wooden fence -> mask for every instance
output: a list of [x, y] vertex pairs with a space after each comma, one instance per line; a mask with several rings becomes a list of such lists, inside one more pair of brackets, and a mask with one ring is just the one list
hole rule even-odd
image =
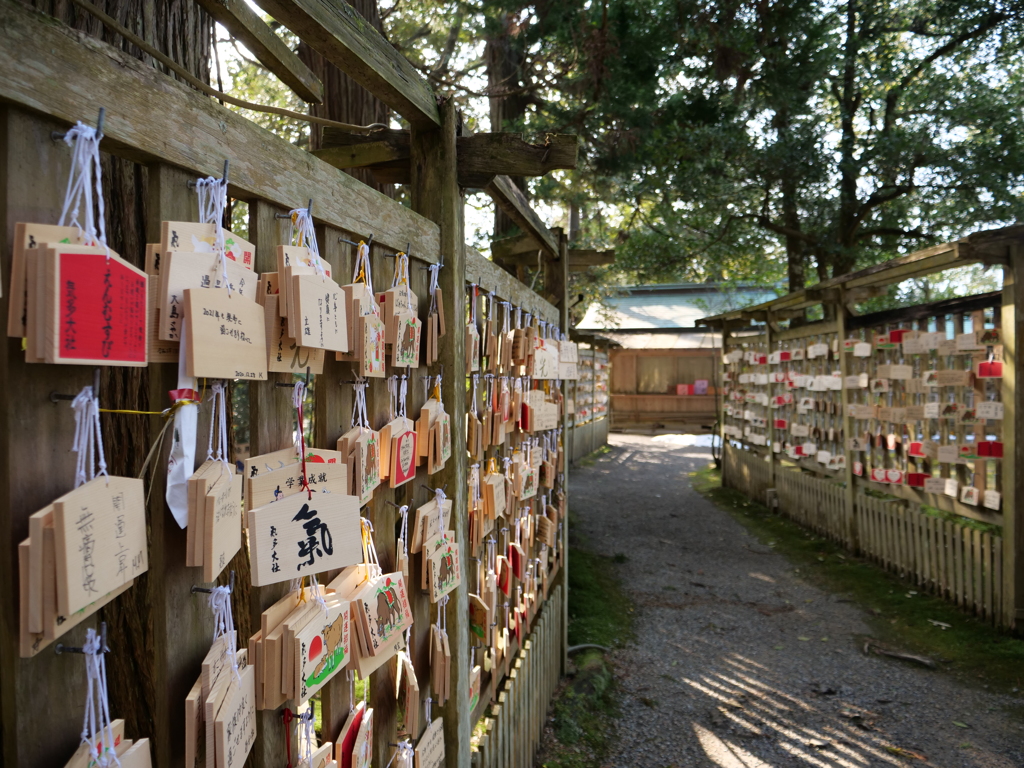
[[565, 597], [564, 587], [557, 587], [543, 607], [530, 636], [526, 639], [501, 687], [490, 713], [480, 721], [473, 745], [473, 768], [523, 768], [532, 766], [543, 735], [548, 705], [560, 678], [559, 654], [564, 638], [564, 625], [561, 618]]
[[[723, 483], [765, 503], [772, 488], [780, 511], [819, 534], [867, 556], [922, 589], [930, 591], [999, 626], [1014, 627], [1022, 614], [1021, 531], [1014, 514], [1024, 491], [1012, 460], [1024, 413], [1016, 386], [1023, 369], [1015, 353], [1018, 283], [1014, 281], [1023, 256], [1024, 228], [1015, 227], [987, 232], [907, 256], [755, 306], [704, 320], [724, 332], [719, 413], [724, 450]], [[887, 286], [980, 263], [1003, 266], [1003, 290], [883, 311], [859, 313], [856, 306], [885, 292]], [[824, 319], [807, 322], [808, 311]]]
[[[468, 541], [466, 422], [467, 400], [465, 326], [474, 285], [566, 331], [566, 237], [546, 229], [501, 175], [488, 184], [496, 200], [545, 245], [545, 290], [556, 306], [465, 245], [455, 137], [461, 121], [450, 101], [438, 101], [408, 63], [370, 28], [326, 15], [314, 24], [306, 1], [275, 3], [301, 38], [310, 34], [325, 55], [413, 123], [411, 208], [391, 200], [144, 62], [15, 3], [0, 3], [0, 46], [7, 62], [0, 78], [0, 207], [6, 215], [4, 254], [10, 254], [16, 222], [55, 222], [59, 218], [69, 166], [68, 148], [50, 135], [94, 118], [97, 106], [105, 106], [104, 162], [118, 161], [147, 194], [131, 201], [134, 209], [107, 214], [142, 223], [146, 240], [112, 244], [125, 259], [144, 267], [144, 243], [159, 241], [161, 221], [198, 221], [196, 195], [188, 184], [205, 175], [219, 176], [225, 159], [231, 160], [229, 196], [248, 205], [248, 238], [255, 246], [255, 272], [275, 271], [277, 246], [288, 244], [287, 212], [312, 198], [320, 252], [335, 274], [351, 274], [355, 249], [346, 242], [372, 237], [371, 263], [376, 275], [390, 277], [396, 250], [412, 253], [411, 285], [423, 313], [429, 304], [427, 265], [443, 263], [439, 278], [448, 325], [437, 363], [419, 375], [444, 373], [441, 395], [451, 417], [453, 454], [443, 471], [396, 489], [380, 486], [362, 513], [372, 521], [376, 547], [385, 572], [396, 564], [397, 505], [417, 507], [433, 495], [425, 485], [447, 488], [458, 542]], [[9, 339], [0, 363], [0, 390], [8, 394], [0, 411], [0, 541], [7, 556], [0, 558], [0, 742], [5, 766], [64, 765], [79, 743], [85, 685], [83, 660], [46, 647], [31, 658], [19, 658], [18, 543], [28, 536], [28, 516], [68, 490], [73, 472], [68, 453], [75, 427], [69, 407], [51, 402], [50, 393], [75, 393], [94, 380], [91, 366], [26, 365], [20, 339]], [[128, 736], [150, 738], [154, 766], [179, 768], [184, 762], [185, 702], [213, 636], [212, 616], [204, 598], [191, 593], [202, 572], [185, 566], [186, 532], [173, 523], [164, 503], [167, 441], [147, 492], [148, 571], [128, 591], [60, 638], [67, 645], [81, 645], [87, 626], [109, 625], [107, 666], [113, 715], [125, 718]], [[477, 583], [471, 566], [448, 606], [452, 697], [433, 714], [443, 717], [448, 766], [470, 765], [470, 733], [481, 716], [501, 724], [502, 738], [532, 745], [565, 656], [565, 530], [560, 527], [555, 548], [527, 548], [543, 572], [543, 594], [524, 604], [528, 637], [521, 651], [513, 641], [504, 663], [482, 673], [477, 703], [470, 700], [473, 659], [480, 665], [487, 650], [470, 630], [468, 594]], [[267, 381], [247, 383], [249, 454], [260, 455], [293, 445], [295, 417], [288, 388], [293, 374], [271, 373]], [[177, 363], [151, 363], [146, 369], [103, 368], [100, 397], [104, 409], [160, 412], [178, 383]], [[328, 355], [314, 388], [313, 445], [332, 449], [347, 426], [353, 403], [350, 366]], [[136, 476], [165, 422], [155, 415], [103, 414], [110, 474]], [[262, 613], [286, 594], [287, 584], [253, 587], [245, 545], [224, 572], [235, 571], [234, 612], [241, 647], [259, 626]], [[373, 764], [386, 766], [398, 735], [393, 669], [387, 664], [368, 678], [374, 711]], [[260, 768], [295, 763], [298, 739], [279, 711], [257, 711], [256, 738], [246, 764]], [[413, 590], [412, 660], [421, 682], [422, 698], [428, 696], [429, 629], [437, 610], [419, 590]], [[339, 674], [319, 693], [323, 740], [334, 740], [350, 709], [349, 685]], [[383, 379], [375, 379], [367, 391], [369, 418], [376, 428], [388, 420], [388, 392]], [[418, 378], [409, 387], [408, 412], [417, 413], [426, 396]], [[10, 270], [4, 258], [1, 315], [6, 316]], [[538, 674], [543, 686], [508, 683]], [[420, 555], [413, 555], [409, 572], [420, 574]], [[504, 449], [494, 447], [485, 456], [498, 457]], [[495, 623], [509, 627], [507, 611]]]

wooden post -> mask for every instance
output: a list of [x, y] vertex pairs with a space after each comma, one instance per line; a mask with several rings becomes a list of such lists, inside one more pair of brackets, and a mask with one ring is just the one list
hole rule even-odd
[[[291, 374], [271, 374], [265, 382], [249, 382], [250, 426], [250, 455], [258, 455], [281, 449], [292, 443], [294, 417], [290, 390], [275, 387], [275, 382], [291, 382]], [[259, 199], [249, 203], [249, 239], [256, 247], [254, 268], [256, 272], [272, 272], [277, 270], [276, 246], [288, 243], [288, 221], [276, 219], [275, 214], [287, 211]], [[282, 762], [293, 762], [296, 755], [295, 725], [291, 725], [293, 756], [286, 759], [285, 730], [280, 711], [265, 711], [257, 711], [257, 729], [256, 740], [249, 757], [249, 764], [257, 768], [278, 768]], [[279, 600], [288, 590], [288, 582], [261, 587], [250, 587], [249, 616], [253, 627], [260, 626], [262, 612]], [[249, 639], [239, 637], [240, 646]], [[251, 583], [247, 574], [245, 584]]]
[[[846, 338], [846, 322], [847, 312], [844, 291], [841, 285], [838, 289], [838, 299], [834, 307], [834, 316], [836, 320], [836, 333], [841, 376], [844, 383], [841, 393], [843, 441], [852, 436], [853, 421], [850, 417], [849, 408], [851, 399], [850, 390], [844, 382], [849, 374], [849, 359], [843, 348], [843, 343]], [[859, 534], [855, 512], [856, 501], [853, 470], [853, 454], [844, 443], [842, 450], [846, 458], [846, 466], [843, 474], [845, 485], [843, 493], [845, 522], [843, 528], [847, 546], [856, 554], [860, 550]]]
[[1003, 271], [1003, 294], [1001, 314], [1001, 328], [1004, 350], [1004, 360], [1002, 386], [1002, 400], [1004, 404], [1003, 434], [1004, 454], [1008, 459], [1002, 462], [1003, 546], [1002, 605], [995, 609], [1003, 612], [1003, 624], [1012, 628], [1023, 615], [1020, 604], [1024, 591], [1024, 556], [1024, 527], [1017, 518], [1020, 504], [1024, 503], [1024, 471], [1016, 471], [1017, 444], [1024, 435], [1024, 410], [1018, 402], [1018, 382], [1024, 382], [1024, 363], [1017, 349], [1017, 341], [1024, 338], [1024, 311], [1018, 311], [1018, 307], [1024, 308], [1024, 279], [1018, 280], [1017, 273], [1024, 275], [1024, 245], [1014, 244], [1009, 247], [1010, 264]]
[[[206, 601], [190, 592], [191, 585], [202, 582], [201, 571], [185, 567], [186, 531], [177, 525], [165, 504], [166, 460], [172, 442], [167, 439], [159, 455], [149, 499], [150, 568], [145, 578], [138, 581], [133, 590], [146, 589], [145, 594], [125, 595], [125, 603], [133, 598], [142, 616], [148, 611], [152, 635], [144, 654], [134, 661], [140, 669], [151, 668], [152, 702], [127, 700], [121, 704], [126, 709], [143, 706], [152, 714], [151, 731], [137, 731], [138, 737], [151, 733], [153, 764], [161, 768], [180, 765], [184, 758], [184, 699], [197, 678], [197, 671], [213, 639], [213, 620]], [[165, 220], [195, 220], [197, 207], [195, 195], [186, 184], [195, 176], [166, 165], [149, 167], [147, 219], [147, 242], [160, 242], [160, 223]], [[177, 364], [149, 365], [149, 410], [161, 410], [170, 405], [167, 393], [178, 385]], [[131, 659], [139, 637], [115, 638], [110, 642], [118, 657]], [[159, 416], [150, 416], [150, 438], [155, 439], [165, 424]], [[115, 662], [118, 675], [133, 675], [130, 679], [139, 680], [128, 666], [122, 668]]]
[[[557, 259], [542, 251], [544, 277], [544, 295], [547, 300], [559, 308], [559, 327], [567, 336], [570, 332], [568, 305], [568, 237], [560, 227], [552, 230], [557, 237], [559, 255]], [[568, 526], [563, 523], [559, 545], [562, 556], [562, 566], [555, 579], [553, 586], [564, 585], [566, 594], [568, 593], [569, 542], [568, 537]], [[568, 669], [568, 600], [562, 604], [560, 615], [561, 674], [566, 674]], [[567, 465], [571, 455], [568, 452], [570, 447], [569, 442], [568, 413], [564, 407], [565, 399], [565, 391], [563, 391], [563, 408], [561, 422], [563, 441], [563, 453]], [[568, 473], [566, 473], [566, 481], [562, 484], [568, 506]], [[569, 382], [562, 382], [562, 388], [567, 391]]]
[[723, 321], [721, 333], [722, 337], [719, 369], [721, 374], [719, 380], [720, 391], [716, 400], [718, 409], [718, 427], [720, 443], [720, 470], [721, 484], [723, 488], [727, 486], [727, 468], [726, 453], [727, 443], [725, 431], [725, 411], [727, 404], [724, 391], [725, 387], [726, 357], [728, 353], [728, 346], [729, 330], [727, 321]]
[[[776, 462], [774, 446], [770, 445], [768, 448], [768, 462], [769, 466], [768, 475], [768, 487], [774, 489], [776, 485], [775, 481], [776, 477]], [[772, 332], [773, 328], [772, 323], [773, 321], [771, 309], [767, 309], [765, 317], [765, 344], [766, 354], [770, 354], [773, 350], [772, 345]], [[773, 389], [773, 385], [770, 374], [768, 386], [769, 396], [768, 421], [769, 425], [768, 433], [771, 434], [771, 425], [772, 415], [770, 398], [772, 397]], [[767, 504], [767, 493], [766, 496], [761, 502]]]
[[[458, 116], [454, 102], [449, 99], [440, 103], [441, 127], [435, 130], [412, 128], [412, 209], [439, 224], [441, 249], [444, 265], [439, 274], [439, 284], [444, 300], [444, 310], [449, 330], [439, 348], [439, 370], [443, 370], [442, 396], [453, 425], [453, 435], [463, 436], [466, 415], [465, 340], [461, 328], [466, 315], [465, 256], [462, 194], [457, 181], [456, 131]], [[444, 707], [433, 710], [444, 719], [447, 766], [468, 768], [470, 761], [471, 714], [469, 704], [469, 670], [468, 579], [464, 578], [462, 583], [452, 594], [447, 610], [451, 654], [451, 697]], [[452, 456], [443, 471], [432, 477], [431, 486], [447, 486], [447, 495], [453, 500], [452, 524], [465, 556], [468, 552], [467, 483], [467, 457], [463, 441], [453, 446]]]

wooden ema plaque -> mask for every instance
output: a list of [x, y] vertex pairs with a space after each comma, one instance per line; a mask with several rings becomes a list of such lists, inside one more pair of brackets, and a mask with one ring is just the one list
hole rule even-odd
[[357, 345], [358, 369], [361, 376], [381, 378], [385, 377], [385, 348], [384, 335], [385, 327], [382, 321], [374, 314], [360, 316], [358, 320]]
[[373, 745], [373, 708], [366, 708], [358, 728], [351, 752], [351, 768], [371, 768]]
[[465, 346], [467, 366], [466, 373], [478, 372], [480, 369], [480, 356], [481, 342], [479, 330], [474, 323], [469, 323], [466, 329]]
[[[278, 284], [280, 301], [278, 308], [280, 315], [288, 320], [289, 335], [298, 336], [300, 326], [297, 321], [299, 314], [296, 310], [293, 278], [300, 275], [316, 275], [317, 271], [313, 255], [308, 248], [301, 246], [277, 246], [278, 271], [275, 275]], [[322, 263], [325, 275], [330, 279], [331, 273], [329, 265]]]
[[313, 375], [322, 374], [325, 357], [325, 350], [306, 346], [300, 346], [296, 340], [287, 334], [287, 320], [278, 314], [278, 295], [270, 295], [263, 298], [267, 347], [268, 372], [299, 373], [303, 375], [308, 367]]
[[353, 748], [359, 733], [360, 726], [366, 710], [366, 703], [360, 700], [354, 707], [343, 726], [335, 745], [334, 751], [340, 765], [346, 768], [351, 768]]
[[[180, 251], [200, 253], [212, 253], [216, 245], [217, 225], [210, 223], [163, 221], [161, 225], [161, 237], [160, 250], [164, 252], [173, 251]], [[225, 253], [229, 261], [234, 262], [252, 271], [256, 246], [226, 229], [221, 228]]]
[[564, 380], [578, 380], [578, 348], [576, 343], [566, 340], [558, 341], [559, 355], [559, 373], [558, 378]]
[[420, 506], [415, 512], [413, 532], [409, 546], [410, 553], [417, 553], [422, 550], [425, 542], [430, 542], [443, 533], [449, 527], [453, 501], [447, 498], [442, 502], [441, 515], [438, 514], [438, 502], [435, 498]]
[[[90, 746], [83, 742], [75, 752], [71, 759], [65, 766], [65, 768], [90, 768], [90, 762], [94, 765], [90, 755]], [[124, 719], [118, 719], [110, 722], [110, 730], [113, 736], [113, 744], [115, 748], [115, 753], [124, 740]], [[97, 745], [100, 749], [103, 749], [103, 742], [99, 741]]]
[[45, 277], [42, 282], [45, 318], [43, 352], [47, 363], [131, 366], [139, 367], [147, 365], [147, 277], [145, 273], [124, 261], [113, 252], [103, 248], [76, 246], [56, 246], [45, 250], [43, 254]]
[[355, 621], [357, 621], [363, 643], [369, 655], [376, 656], [407, 628], [412, 625], [413, 620], [404, 578], [400, 571], [383, 575], [372, 580], [361, 588], [351, 603]]
[[342, 290], [330, 277], [314, 275], [295, 275], [292, 279], [291, 287], [294, 306], [290, 307], [290, 316], [295, 322], [291, 324], [291, 330], [299, 330], [298, 337], [303, 346], [346, 353], [349, 349], [344, 297]]
[[253, 586], [264, 586], [355, 564], [362, 561], [361, 537], [358, 500], [351, 496], [334, 493], [315, 493], [310, 500], [305, 492], [248, 511], [249, 542]]
[[16, 223], [14, 237], [10, 277], [7, 334], [12, 337], [22, 338], [27, 335], [28, 285], [26, 265], [28, 260], [37, 260], [42, 255], [40, 250], [46, 243], [53, 247], [64, 245], [83, 245], [82, 232], [78, 227], [27, 223]]
[[264, 309], [254, 301], [242, 295], [230, 293], [223, 289], [185, 289], [184, 311], [188, 321], [186, 325], [186, 372], [187, 376], [220, 379], [267, 380], [267, 363]]
[[132, 478], [100, 476], [54, 502], [54, 521], [56, 552], [57, 603], [60, 613], [65, 616], [76, 613], [116, 589], [128, 583], [148, 569], [145, 505], [143, 480]]
[[[247, 480], [247, 506], [254, 509], [303, 491], [302, 462], [295, 462], [272, 472], [265, 472]], [[347, 466], [336, 459], [324, 463], [316, 462], [312, 457], [307, 457], [306, 466], [306, 480], [309, 487], [315, 493], [333, 493], [344, 495], [348, 493], [349, 484]]]
[[405, 282], [389, 289], [383, 293], [377, 294], [377, 299], [380, 309], [380, 315], [385, 323], [385, 340], [387, 344], [394, 344], [396, 334], [398, 327], [397, 319], [402, 316], [416, 316], [418, 312], [418, 298]]
[[223, 673], [228, 679], [228, 687], [214, 722], [216, 761], [215, 768], [242, 768], [255, 741], [256, 731], [255, 689], [255, 671], [252, 665], [238, 668], [240, 680], [235, 677], [233, 670], [229, 669]]
[[436, 602], [443, 596], [453, 591], [462, 581], [460, 550], [460, 545], [449, 538], [447, 542], [430, 556], [428, 561], [429, 575], [429, 588], [431, 602]]
[[400, 313], [394, 317], [395, 333], [395, 340], [393, 344], [393, 366], [401, 368], [408, 367], [419, 368], [419, 355], [422, 323], [414, 314]]
[[23, 658], [32, 658], [55, 640], [78, 625], [105, 605], [132, 586], [133, 581], [127, 582], [113, 591], [97, 599], [81, 610], [70, 615], [60, 613], [57, 605], [54, 530], [51, 524], [45, 531], [47, 541], [39, 546], [45, 547], [44, 560], [43, 584], [39, 591], [42, 602], [42, 630], [36, 633], [29, 630], [29, 607], [33, 598], [30, 594], [33, 590], [30, 574], [30, 543], [27, 539], [18, 545], [19, 596], [19, 655]]
[[360, 359], [358, 353], [360, 346], [360, 318], [366, 316], [380, 317], [380, 310], [371, 291], [364, 283], [355, 283], [342, 286], [346, 304], [346, 325], [349, 338], [348, 353], [336, 353], [336, 359], [340, 361], [356, 362]]
[[218, 478], [205, 497], [205, 523], [203, 577], [204, 582], [212, 582], [218, 577], [241, 547], [241, 531], [242, 477], [234, 472], [234, 465], [229, 465], [227, 474]]
[[351, 658], [351, 625], [350, 602], [327, 595], [327, 611], [321, 609], [295, 636], [295, 649], [296, 703], [301, 705], [322, 688], [333, 676], [347, 665]]
[[559, 377], [560, 359], [560, 343], [551, 339], [545, 339], [535, 336], [533, 342], [532, 362], [531, 375], [536, 380], [555, 379]]
[[445, 761], [445, 750], [443, 724], [442, 718], [436, 718], [426, 728], [415, 749], [415, 768], [443, 768]]
[[[229, 288], [223, 284], [223, 277], [219, 257], [213, 253], [170, 252], [165, 255], [163, 268], [160, 273], [159, 327], [158, 334], [159, 338], [166, 341], [180, 341], [181, 321], [184, 312], [185, 292], [189, 289], [205, 289], [216, 290], [226, 295]], [[235, 262], [227, 260], [227, 270], [230, 292], [254, 301], [257, 293], [258, 279], [252, 272]]]
[[415, 479], [416, 471], [417, 445], [418, 436], [410, 419], [404, 419], [403, 430], [393, 429], [391, 434], [389, 464], [389, 483], [391, 488], [396, 488]]

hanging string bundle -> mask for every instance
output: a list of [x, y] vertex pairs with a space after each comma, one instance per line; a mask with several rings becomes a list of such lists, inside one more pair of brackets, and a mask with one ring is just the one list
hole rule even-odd
[[240, 682], [240, 677], [237, 659], [237, 639], [233, 619], [231, 596], [231, 589], [226, 586], [219, 586], [212, 589], [209, 595], [209, 603], [214, 619], [214, 643], [222, 636], [227, 636], [225, 654], [229, 660], [236, 679]]
[[293, 405], [296, 409], [296, 413], [298, 432], [298, 445], [300, 456], [302, 474], [301, 487], [307, 491], [308, 495], [308, 499], [312, 499], [313, 492], [309, 485], [306, 467], [306, 452], [304, 432], [304, 413], [305, 385], [303, 381], [296, 381], [293, 391]]
[[75, 434], [71, 450], [77, 454], [75, 481], [75, 489], [98, 476], [108, 476], [99, 417], [99, 404], [91, 386], [85, 386], [72, 402], [71, 406], [75, 413]]
[[222, 223], [227, 205], [227, 180], [223, 178], [206, 177], [195, 182], [198, 199], [200, 224], [213, 224], [215, 235], [214, 250], [218, 258], [218, 268], [221, 274], [221, 281], [224, 287], [230, 292], [232, 288], [227, 267], [227, 257]]
[[105, 654], [100, 635], [93, 629], [89, 627], [82, 650], [85, 657], [87, 677], [87, 692], [81, 739], [89, 748], [90, 764], [104, 768], [121, 765], [115, 751], [114, 736], [110, 717], [105, 664]]
[[320, 256], [316, 235], [310, 207], [290, 210], [289, 229], [290, 227], [289, 239], [295, 246], [307, 248], [310, 254], [312, 265], [319, 277], [326, 277], [326, 271]]
[[105, 232], [105, 215], [99, 145], [103, 135], [96, 130], [79, 122], [64, 135], [63, 141], [72, 149], [71, 165], [64, 203], [59, 221], [59, 226], [73, 226], [78, 228], [82, 235], [83, 245], [107, 247]]

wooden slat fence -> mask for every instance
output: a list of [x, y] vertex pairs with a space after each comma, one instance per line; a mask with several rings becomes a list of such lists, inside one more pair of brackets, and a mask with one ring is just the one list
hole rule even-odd
[[[1024, 494], [1024, 479], [1012, 460], [1024, 423], [1024, 403], [1016, 385], [1024, 374], [1024, 361], [1016, 349], [1017, 308], [1024, 300], [1014, 272], [1024, 268], [1024, 228], [1016, 226], [987, 232], [915, 253], [757, 305], [705, 319], [704, 323], [723, 331], [720, 420], [724, 448], [723, 483], [764, 503], [766, 489], [776, 490], [779, 511], [820, 535], [862, 553], [887, 570], [999, 626], [1014, 627], [1024, 615], [1024, 534], [1014, 514]], [[902, 282], [955, 270], [979, 262], [1003, 265], [1002, 290], [865, 313], [863, 304]]]
[[[1003, 537], [966, 520], [960, 522], [924, 512], [921, 505], [894, 498], [881, 498], [861, 492], [856, 493], [853, 520], [847, 520], [844, 502], [845, 488], [834, 480], [817, 477], [798, 468], [778, 467], [775, 473], [779, 512], [818, 534], [864, 556], [884, 569], [909, 582], [908, 587], [940, 596], [987, 622], [999, 624], [999, 608], [1002, 598]], [[726, 484], [763, 504], [767, 487], [768, 463], [756, 453], [727, 444], [724, 452]]]
[[770, 468], [765, 455], [759, 453], [754, 450], [747, 450], [731, 445], [726, 445], [724, 451], [726, 466], [724, 473], [724, 481], [727, 487], [731, 487], [764, 504], [766, 490], [771, 487]]
[[553, 590], [536, 620], [535, 625], [512, 664], [512, 670], [501, 687], [496, 702], [482, 721], [480, 733], [474, 739], [472, 765], [476, 768], [525, 768], [532, 766], [541, 740], [549, 702], [558, 684], [560, 673], [559, 657], [563, 628], [560, 619], [565, 593], [560, 585]]

